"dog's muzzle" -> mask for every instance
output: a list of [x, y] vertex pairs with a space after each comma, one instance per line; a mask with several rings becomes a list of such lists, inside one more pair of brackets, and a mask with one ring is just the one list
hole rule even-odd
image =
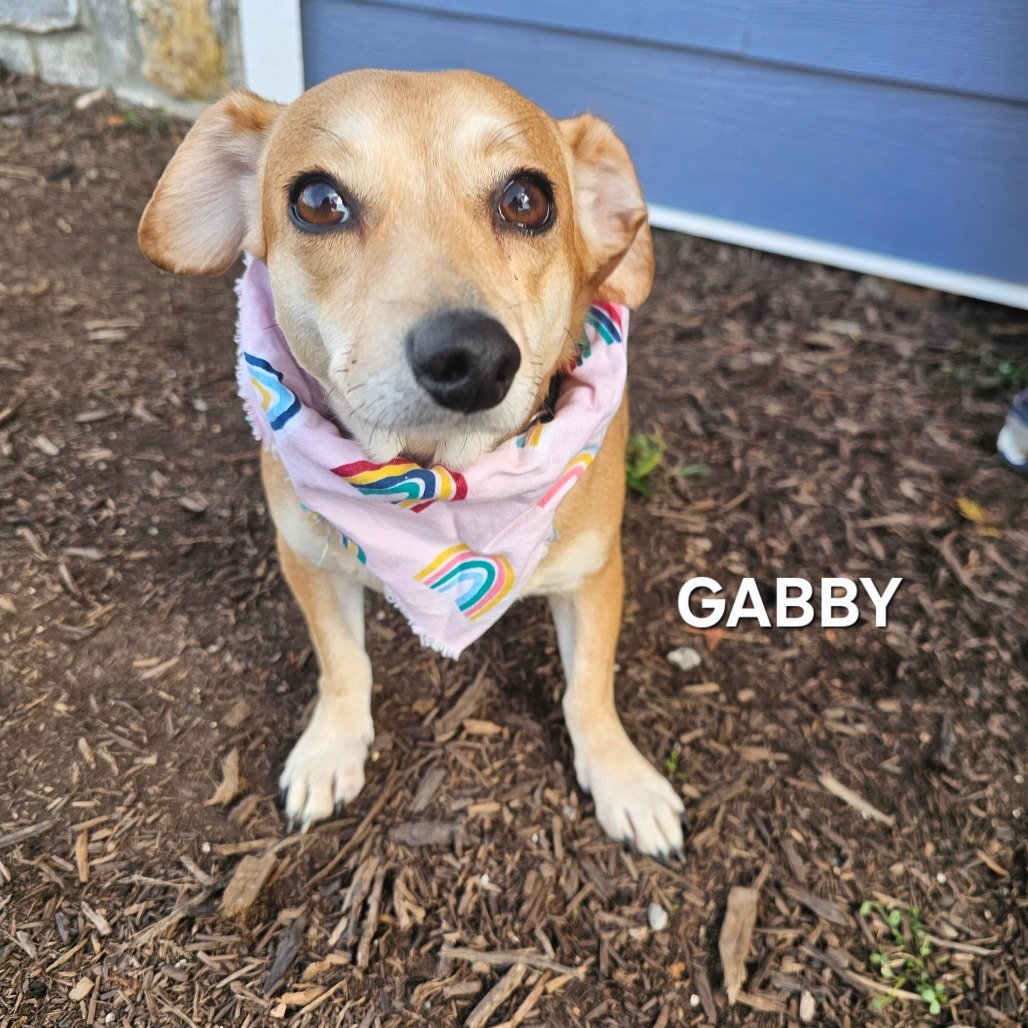
[[499, 321], [480, 312], [463, 310], [445, 310], [437, 313], [420, 322], [409, 331], [406, 342], [407, 356], [417, 381], [440, 406], [466, 414], [489, 409], [499, 404], [507, 394], [521, 361], [520, 351], [510, 335]]

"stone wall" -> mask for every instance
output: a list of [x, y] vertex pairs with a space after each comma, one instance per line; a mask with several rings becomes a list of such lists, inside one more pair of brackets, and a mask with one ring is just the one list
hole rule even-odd
[[0, 65], [14, 72], [34, 74], [47, 81], [85, 88], [108, 87], [125, 100], [193, 114], [233, 85], [242, 84], [242, 73], [236, 0], [0, 0]]

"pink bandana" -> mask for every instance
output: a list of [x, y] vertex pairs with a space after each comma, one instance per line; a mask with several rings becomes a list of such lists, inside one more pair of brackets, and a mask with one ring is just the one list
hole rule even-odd
[[557, 507], [594, 458], [623, 396], [627, 369], [625, 349], [629, 311], [618, 303], [596, 303], [587, 314], [581, 357], [562, 384], [553, 421], [534, 425], [460, 473], [438, 465], [428, 468], [397, 458], [382, 465], [369, 462], [356, 442], [343, 436], [330, 414], [318, 383], [297, 364], [277, 324], [266, 265], [254, 258], [239, 282], [238, 386], [255, 433], [279, 458], [303, 506], [332, 525], [344, 546], [382, 582], [387, 598], [403, 613], [424, 643], [453, 658], [485, 632], [520, 595], [555, 537], [553, 523]]

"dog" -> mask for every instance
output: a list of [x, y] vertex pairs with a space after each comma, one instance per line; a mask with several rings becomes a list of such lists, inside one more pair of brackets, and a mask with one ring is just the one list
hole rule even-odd
[[[429, 627], [412, 606], [423, 596], [445, 606], [454, 632], [473, 634], [515, 595], [548, 597], [567, 683], [562, 704], [579, 784], [594, 798], [596, 817], [609, 835], [661, 860], [681, 853], [683, 804], [677, 793], [630, 741], [614, 707], [614, 662], [624, 596], [621, 544], [628, 412], [623, 380], [594, 416], [592, 443], [568, 463], [536, 453], [520, 472], [534, 434], [549, 432], [555, 452], [575, 443], [571, 401], [587, 405], [601, 394], [575, 377], [583, 364], [582, 328], [590, 316], [612, 319], [605, 343], [618, 342], [618, 312], [641, 305], [653, 286], [653, 253], [644, 200], [628, 150], [606, 123], [589, 114], [557, 121], [510, 87], [479, 73], [355, 71], [328, 79], [286, 106], [235, 90], [200, 116], [169, 163], [141, 218], [138, 235], [141, 252], [161, 270], [190, 275], [223, 274], [243, 252], [250, 262], [243, 285], [241, 387], [258, 400], [262, 479], [274, 523], [281, 570], [305, 618], [319, 665], [318, 697], [310, 720], [287, 760], [280, 782], [287, 817], [305, 829], [359, 795], [374, 731], [371, 710], [372, 670], [364, 645], [364, 589], [385, 590], [428, 642], [455, 656], [466, 640], [447, 642], [447, 628]], [[449, 518], [474, 519], [473, 486], [489, 472], [499, 491], [478, 528], [530, 551], [518, 568], [505, 550], [484, 553], [445, 533]], [[378, 533], [382, 561], [422, 561], [407, 550], [440, 548], [440, 559], [385, 583], [360, 533]], [[297, 412], [308, 427], [294, 434], [318, 482], [287, 462], [277, 426]], [[255, 334], [273, 332], [281, 351], [273, 361], [248, 352], [247, 317]], [[317, 504], [368, 502], [355, 524], [331, 522]], [[314, 467], [326, 445], [359, 458], [329, 469]], [[524, 493], [545, 472], [555, 482], [538, 501]], [[549, 513], [543, 501], [559, 487], [562, 496]]]

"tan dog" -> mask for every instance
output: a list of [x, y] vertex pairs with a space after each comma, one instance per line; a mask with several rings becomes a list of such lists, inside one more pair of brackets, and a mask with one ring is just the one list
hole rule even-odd
[[[232, 93], [202, 115], [172, 159], [141, 219], [140, 249], [159, 268], [188, 275], [224, 273], [245, 250], [267, 263], [278, 322], [296, 359], [320, 384], [335, 416], [374, 462], [401, 455], [459, 470], [521, 431], [541, 407], [552, 375], [573, 357], [588, 303], [596, 297], [638, 308], [652, 288], [653, 256], [644, 203], [629, 154], [608, 126], [589, 114], [559, 123], [504, 84], [472, 72], [419, 74], [366, 71], [337, 76], [283, 107], [246, 92]], [[563, 705], [579, 783], [593, 795], [598, 819], [608, 833], [660, 858], [681, 850], [683, 802], [632, 744], [614, 710], [613, 671], [623, 598], [620, 528], [624, 505], [627, 404], [623, 402], [593, 463], [557, 510], [554, 542], [524, 593], [549, 597], [568, 683]], [[374, 731], [370, 706], [372, 671], [364, 646], [364, 587], [380, 585], [338, 541], [327, 545], [325, 531], [301, 507], [278, 459], [263, 451], [262, 476], [276, 526], [281, 568], [306, 618], [320, 667], [318, 703], [281, 776], [287, 815], [307, 826], [359, 795]], [[445, 357], [456, 347], [461, 359], [414, 369], [407, 339], [430, 323]], [[482, 344], [454, 312], [470, 310], [502, 340]]]

